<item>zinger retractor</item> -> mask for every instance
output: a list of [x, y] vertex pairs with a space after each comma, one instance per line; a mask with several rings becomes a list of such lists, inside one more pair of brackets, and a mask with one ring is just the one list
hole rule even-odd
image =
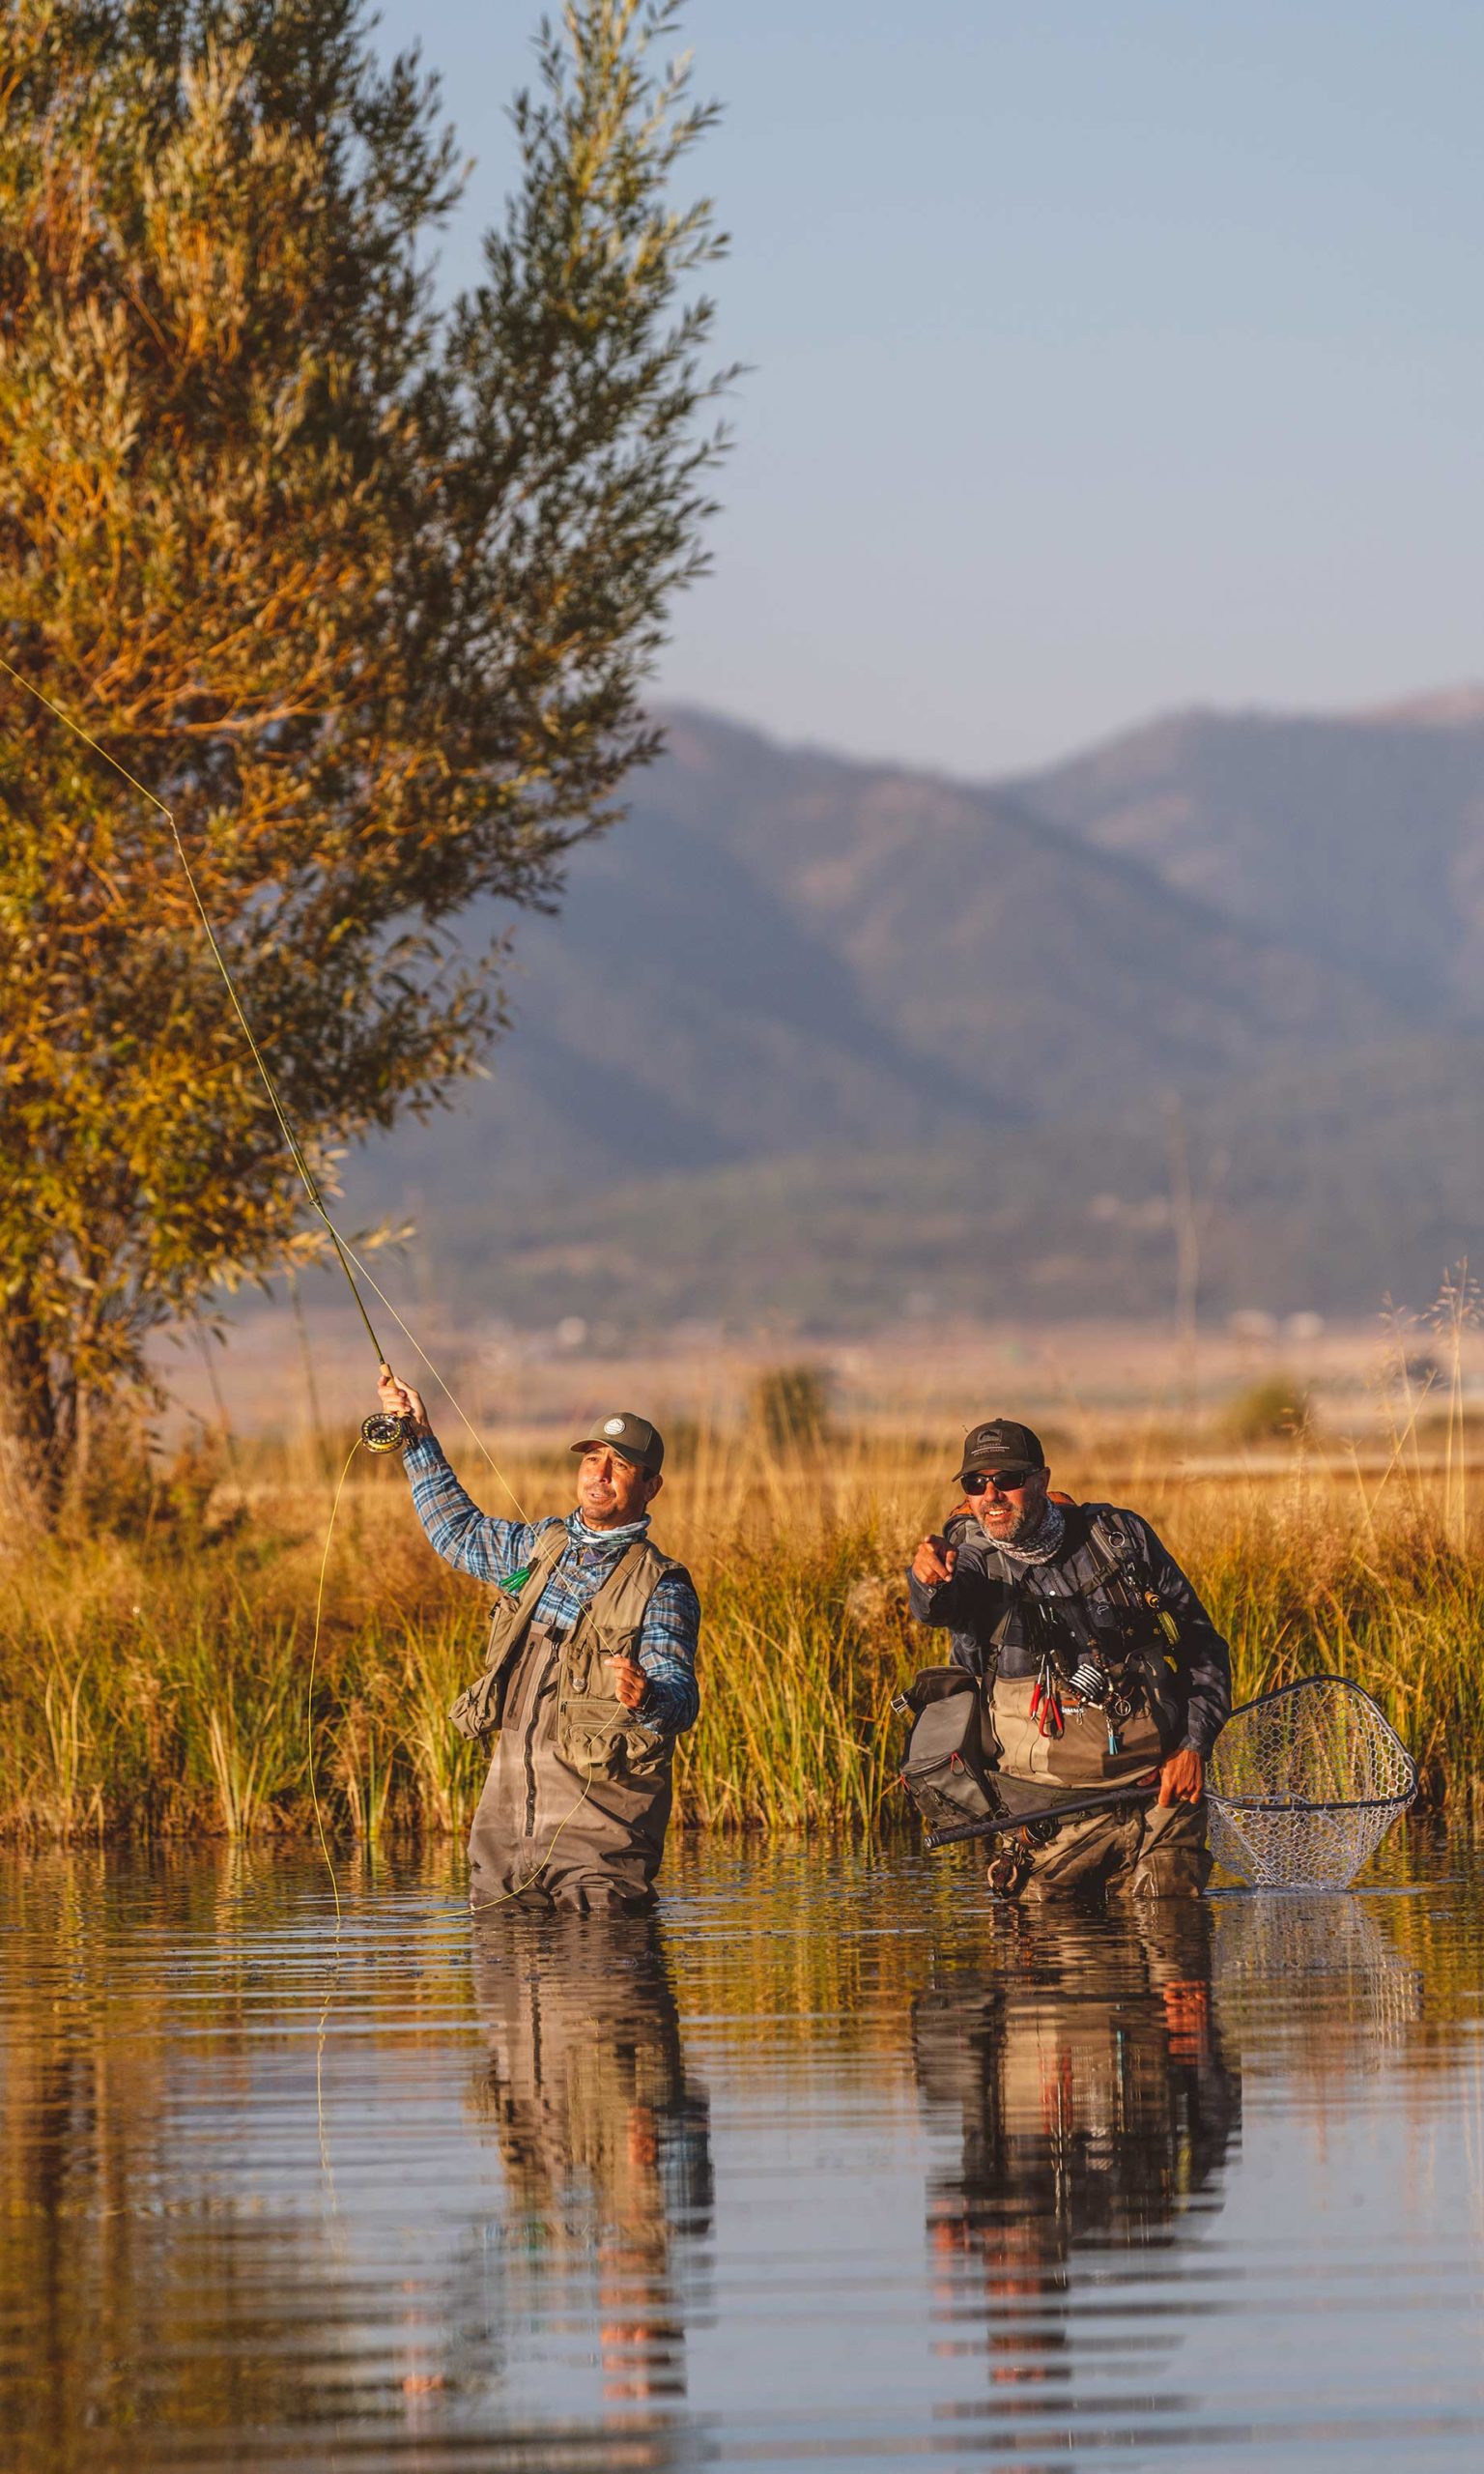
[[413, 1422], [401, 1415], [385, 1412], [376, 1412], [364, 1419], [360, 1427], [360, 1440], [374, 1453], [388, 1453], [402, 1451], [413, 1439]]

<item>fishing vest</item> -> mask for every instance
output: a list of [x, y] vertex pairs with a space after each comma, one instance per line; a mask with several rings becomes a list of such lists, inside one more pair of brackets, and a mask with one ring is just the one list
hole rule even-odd
[[[632, 1541], [583, 1609], [560, 1645], [555, 1720], [555, 1744], [563, 1758], [580, 1768], [618, 1769], [642, 1762], [652, 1768], [673, 1750], [670, 1740], [619, 1702], [609, 1682], [605, 1661], [618, 1655], [635, 1661], [648, 1606], [662, 1579], [686, 1568], [643, 1538]], [[451, 1721], [466, 1738], [480, 1739], [501, 1725], [509, 1686], [530, 1641], [537, 1605], [571, 1540], [563, 1522], [541, 1531], [518, 1594], [501, 1590], [495, 1602], [482, 1675], [451, 1706]]]

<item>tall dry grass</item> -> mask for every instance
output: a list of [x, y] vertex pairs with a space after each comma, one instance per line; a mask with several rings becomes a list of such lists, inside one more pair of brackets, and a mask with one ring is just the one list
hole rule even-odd
[[[251, 1833], [311, 1826], [310, 1769], [328, 1827], [367, 1846], [393, 1833], [457, 1833], [468, 1824], [486, 1760], [447, 1726], [446, 1708], [481, 1661], [486, 1593], [440, 1567], [420, 1536], [397, 1464], [355, 1462], [328, 1560], [324, 1621], [310, 1690], [311, 1619], [341, 1438], [317, 1438], [291, 1452], [239, 1446], [237, 1477], [118, 1534], [57, 1540], [11, 1535], [0, 1560], [0, 1833], [36, 1839]], [[657, 1507], [656, 1535], [691, 1565], [703, 1597], [702, 1714], [676, 1765], [681, 1819], [731, 1827], [873, 1827], [895, 1814], [899, 1731], [888, 1704], [906, 1675], [944, 1654], [942, 1642], [910, 1625], [901, 1574], [913, 1539], [948, 1509], [943, 1458], [906, 1441], [790, 1448], [707, 1433], [688, 1443]], [[1239, 1695], [1327, 1666], [1363, 1681], [1421, 1759], [1434, 1793], [1463, 1794], [1484, 1763], [1484, 1694], [1478, 1648], [1484, 1606], [1484, 1555], [1470, 1532], [1461, 1449], [1436, 1476], [1402, 1446], [1379, 1479], [1318, 1463], [1299, 1449], [1269, 1475], [1185, 1483], [1156, 1469], [1074, 1464], [1057, 1473], [1076, 1493], [1131, 1502], [1156, 1521], [1232, 1640]], [[531, 1515], [568, 1508], [571, 1465], [562, 1456], [522, 1460], [503, 1474]], [[511, 1509], [470, 1447], [453, 1455], [491, 1510]]]

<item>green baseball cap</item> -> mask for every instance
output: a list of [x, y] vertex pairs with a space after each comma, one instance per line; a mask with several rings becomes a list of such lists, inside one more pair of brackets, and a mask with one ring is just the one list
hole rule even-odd
[[589, 1436], [574, 1443], [570, 1448], [574, 1454], [583, 1454], [592, 1450], [610, 1449], [630, 1462], [657, 1475], [662, 1469], [665, 1449], [663, 1437], [651, 1423], [632, 1412], [616, 1412], [598, 1421]]

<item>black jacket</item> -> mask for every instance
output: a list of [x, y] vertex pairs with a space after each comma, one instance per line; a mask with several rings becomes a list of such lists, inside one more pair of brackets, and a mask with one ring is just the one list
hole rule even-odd
[[[1079, 1633], [1127, 1641], [1131, 1619], [1140, 1623], [1143, 1674], [1166, 1741], [1209, 1755], [1231, 1710], [1230, 1653], [1190, 1583], [1150, 1525], [1133, 1511], [1096, 1504], [1065, 1508], [1066, 1535], [1061, 1553], [1050, 1564], [1013, 1565], [1001, 1555], [977, 1521], [962, 1515], [950, 1522], [946, 1536], [959, 1552], [953, 1577], [930, 1588], [909, 1573], [910, 1609], [918, 1621], [952, 1632], [952, 1661], [981, 1675], [1029, 1676], [1038, 1665], [1037, 1619], [1026, 1615], [1028, 1598], [1055, 1604], [1073, 1598]], [[1173, 1646], [1157, 1628], [1153, 1613], [1132, 1619], [1092, 1537], [1093, 1519], [1106, 1512], [1131, 1544], [1137, 1578], [1155, 1592], [1179, 1627]]]

